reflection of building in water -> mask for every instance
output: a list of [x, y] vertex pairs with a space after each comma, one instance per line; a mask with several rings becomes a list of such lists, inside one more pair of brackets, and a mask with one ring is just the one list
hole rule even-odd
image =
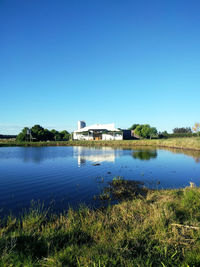
[[85, 159], [80, 156], [78, 156], [78, 166], [84, 165], [86, 163], [86, 159]]
[[99, 162], [98, 163], [106, 161], [107, 162], [115, 162], [115, 159], [117, 155], [117, 151], [113, 149], [105, 147], [101, 148], [102, 149], [79, 147], [74, 147], [73, 150], [74, 153], [73, 154], [75, 158], [77, 158], [79, 167], [80, 166], [83, 165], [88, 161], [95, 163]]

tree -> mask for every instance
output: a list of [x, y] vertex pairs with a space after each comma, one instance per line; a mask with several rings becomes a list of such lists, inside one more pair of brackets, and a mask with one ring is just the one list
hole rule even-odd
[[192, 133], [192, 131], [190, 127], [184, 127], [178, 128], [179, 127], [173, 129], [173, 133]]
[[138, 125], [134, 131], [134, 133], [140, 137], [142, 137], [142, 132], [141, 134], [142, 126], [143, 125]]
[[64, 130], [60, 132], [59, 132], [54, 129], [52, 131], [51, 129], [51, 134], [52, 132], [54, 136], [54, 140], [57, 141], [68, 141], [70, 137], [70, 135], [68, 131]]
[[[69, 140], [70, 136], [69, 132], [66, 131], [66, 130], [59, 132], [54, 129], [50, 131], [48, 129], [44, 129], [42, 126], [38, 125], [35, 125], [30, 129], [31, 133], [31, 137], [36, 141], [51, 141], [55, 140], [56, 141]], [[27, 136], [27, 130], [29, 130], [26, 126], [22, 131], [17, 137], [17, 141], [21, 141], [20, 142], [24, 141], [28, 141]]]
[[134, 124], [128, 129], [131, 130], [135, 130], [138, 125], [139, 127], [139, 124]]
[[70, 135], [68, 131], [64, 130], [60, 132], [60, 134], [62, 138], [62, 140], [68, 141], [70, 139]]
[[32, 135], [35, 140], [39, 141], [43, 141], [44, 139], [44, 128], [42, 126], [38, 125], [34, 125], [31, 129]]
[[154, 127], [150, 127], [149, 131], [149, 135], [150, 139], [158, 134], [157, 129]]
[[51, 131], [52, 135], [53, 133], [53, 139], [56, 141], [60, 141], [62, 139], [60, 133], [54, 129], [52, 130]]
[[192, 129], [193, 129], [193, 131], [197, 133], [198, 136], [200, 136], [200, 123], [195, 123]]
[[157, 129], [154, 127], [150, 127], [150, 125], [146, 124], [144, 125], [138, 125], [134, 131], [135, 134], [143, 138], [150, 138], [150, 139], [155, 136], [157, 135]]
[[169, 136], [168, 132], [166, 130], [162, 132], [159, 132], [158, 137], [162, 139], [163, 138], [168, 138]]
[[16, 140], [20, 142], [23, 142], [27, 140], [27, 131], [30, 129], [28, 127], [24, 127], [22, 131], [21, 130], [20, 134], [17, 135]]
[[143, 125], [141, 131], [141, 136], [144, 138], [148, 138], [150, 134], [150, 125], [146, 124], [148, 125]]

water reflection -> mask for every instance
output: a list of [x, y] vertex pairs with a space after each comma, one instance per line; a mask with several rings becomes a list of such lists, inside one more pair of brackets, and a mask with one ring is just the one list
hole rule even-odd
[[[114, 163], [117, 157], [128, 155], [132, 154], [132, 158], [144, 161], [157, 158], [157, 148], [134, 147], [134, 149], [128, 148], [117, 148], [104, 147], [100, 148], [90, 147], [68, 147], [60, 146], [58, 147], [4, 147], [0, 149], [0, 159], [19, 159], [19, 158], [25, 162], [32, 162], [38, 164], [44, 161], [51, 160], [55, 160], [58, 158], [62, 158], [73, 157], [77, 159], [79, 166], [84, 165], [87, 161], [94, 162], [101, 162], [105, 161]], [[183, 154], [190, 157], [194, 159], [196, 163], [200, 163], [200, 151], [180, 149], [166, 148], [161, 149], [163, 150], [167, 150], [175, 154]]]
[[[178, 188], [188, 186], [190, 182], [200, 185], [200, 151], [196, 151], [176, 149], [158, 149], [150, 147], [134, 147], [127, 149], [103, 147], [78, 147], [56, 146], [54, 147], [4, 147], [0, 148], [0, 216], [11, 211], [17, 213], [23, 208], [29, 207], [30, 201], [39, 199], [48, 203], [53, 199], [55, 200], [55, 210], [59, 211], [66, 210], [69, 206], [76, 207], [81, 203], [97, 207], [98, 203], [94, 202], [94, 196], [98, 196], [102, 192], [102, 188], [114, 180], [113, 178], [122, 177], [126, 180], [131, 180], [142, 182], [146, 186], [150, 188]], [[101, 167], [92, 167], [99, 164]], [[82, 168], [78, 167], [85, 166]]]
[[73, 150], [74, 158], [77, 158], [78, 165], [79, 167], [84, 165], [87, 161], [94, 163], [108, 162], [115, 162], [115, 158], [120, 156], [120, 152], [114, 149], [106, 147], [98, 148], [93, 147], [89, 149], [87, 148], [89, 147], [74, 147]]
[[46, 158], [47, 160], [49, 156], [46, 150], [45, 149], [37, 148], [32, 148], [26, 149], [28, 148], [22, 148], [20, 152], [21, 156], [22, 157], [24, 162], [30, 162], [39, 163], [45, 160]]
[[147, 160], [153, 159], [157, 158], [157, 151], [155, 150], [143, 150], [139, 151], [134, 151], [132, 154], [132, 155], [134, 159]]
[[163, 150], [167, 150], [175, 154], [182, 154], [192, 157], [195, 161], [196, 163], [200, 163], [200, 151], [196, 150], [192, 150], [180, 149], [166, 148]]
[[0, 161], [1, 159], [8, 160], [15, 159], [19, 159], [26, 163], [31, 162], [38, 164], [44, 161], [50, 160], [54, 160], [58, 158], [62, 158], [71, 157], [72, 155], [72, 148], [68, 149], [65, 148], [67, 147], [11, 147], [13, 148], [8, 147], [4, 147], [0, 149]]

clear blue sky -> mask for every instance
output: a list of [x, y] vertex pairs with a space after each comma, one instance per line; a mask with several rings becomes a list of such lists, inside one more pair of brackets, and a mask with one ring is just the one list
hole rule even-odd
[[166, 130], [171, 132], [174, 127], [192, 126], [196, 121], [200, 122], [200, 0], [78, 0], [0, 0], [0, 134], [16, 134], [25, 126], [32, 126], [36, 123], [48, 128], [65, 129], [71, 131], [77, 129], [77, 120], [85, 120], [87, 124], [100, 123], [115, 123], [116, 127], [125, 128], [129, 127], [134, 123], [148, 123], [161, 131]]

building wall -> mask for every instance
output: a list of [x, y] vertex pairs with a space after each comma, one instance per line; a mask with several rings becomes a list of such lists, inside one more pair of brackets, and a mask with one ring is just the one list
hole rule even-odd
[[131, 135], [131, 130], [123, 130], [123, 140], [129, 140], [133, 139]]
[[75, 140], [93, 140], [93, 138], [91, 135], [87, 136], [89, 135], [84, 135], [80, 133], [74, 133], [73, 138]]
[[102, 134], [102, 140], [123, 140], [123, 134], [121, 133], [113, 133], [115, 134], [111, 133], [112, 134], [107, 133], [106, 134]]
[[[111, 133], [110, 134], [108, 133], [104, 134], [102, 134], [102, 140], [123, 140], [123, 133], [113, 133], [115, 134]], [[84, 135], [80, 133], [74, 133], [73, 138], [75, 140], [92, 140], [94, 139], [92, 135], [90, 133], [89, 137], [88, 135]]]

